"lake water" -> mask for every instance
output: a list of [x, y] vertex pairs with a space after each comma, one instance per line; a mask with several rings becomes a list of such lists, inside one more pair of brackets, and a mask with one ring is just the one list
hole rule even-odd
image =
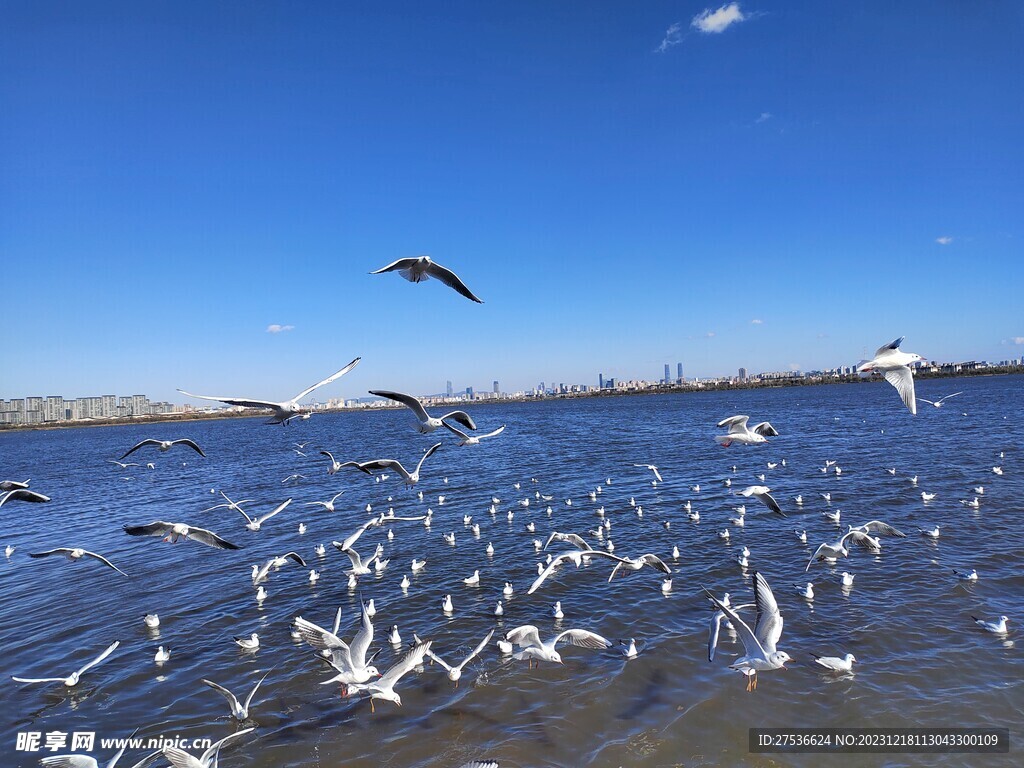
[[[44, 753], [15, 752], [18, 732], [91, 731], [107, 739], [130, 733], [218, 739], [238, 729], [221, 697], [199, 682], [205, 676], [243, 695], [266, 670], [273, 670], [256, 697], [252, 717], [257, 730], [220, 754], [223, 767], [454, 766], [485, 755], [505, 766], [934, 765], [1019, 765], [1013, 746], [1009, 755], [753, 755], [747, 749], [748, 728], [802, 726], [1003, 726], [1017, 739], [1024, 716], [1024, 676], [1020, 624], [1024, 616], [1024, 469], [1021, 459], [1024, 376], [920, 381], [917, 394], [929, 398], [964, 390], [940, 410], [924, 404], [912, 418], [889, 385], [848, 385], [493, 405], [471, 409], [482, 431], [508, 424], [500, 437], [461, 449], [446, 431], [416, 435], [405, 411], [328, 414], [283, 429], [253, 419], [0, 433], [0, 474], [53, 497], [50, 504], [7, 503], [0, 511], [1, 544], [18, 547], [0, 566], [0, 674], [4, 690], [0, 738], [3, 765], [33, 766]], [[613, 640], [634, 637], [643, 649], [637, 659], [566, 645], [562, 665], [509, 662], [490, 644], [455, 687], [435, 664], [401, 681], [402, 706], [341, 696], [338, 685], [320, 686], [333, 673], [288, 632], [296, 614], [329, 627], [338, 606], [343, 607], [342, 637], [352, 637], [359, 595], [347, 587], [348, 559], [330, 546], [366, 520], [365, 505], [403, 515], [434, 511], [434, 524], [398, 523], [368, 531], [354, 547], [365, 556], [381, 541], [391, 564], [380, 576], [360, 579], [362, 598], [375, 600], [379, 668], [398, 657], [385, 638], [390, 626], [434, 640], [433, 651], [457, 662], [489, 631], [536, 623], [544, 637], [571, 626], [591, 629]], [[755, 693], [727, 665], [742, 648], [727, 634], [713, 664], [705, 657], [709, 608], [699, 585], [745, 602], [755, 568], [769, 579], [786, 620], [780, 647], [796, 659], [790, 670], [762, 674]], [[648, 568], [607, 584], [608, 562], [564, 570], [528, 597], [539, 559], [532, 542], [554, 530], [588, 533], [604, 505], [617, 555], [656, 553], [674, 568], [672, 593], [661, 592], [661, 575]], [[859, 550], [835, 567], [812, 567], [817, 597], [811, 604], [796, 595], [812, 546], [838, 538], [838, 528], [821, 517], [825, 509], [841, 510], [844, 526], [881, 518], [908, 533], [907, 539], [886, 538], [877, 557]], [[347, 470], [329, 477], [320, 447], [346, 459], [396, 458], [413, 467], [422, 450], [438, 440], [445, 445], [426, 462], [416, 490]], [[245, 548], [235, 552], [126, 536], [121, 527], [160, 519], [207, 527]], [[712, 439], [717, 421], [738, 412], [772, 422], [781, 434], [764, 446], [719, 448]], [[790, 518], [786, 520], [747, 500], [747, 522], [726, 545], [717, 537], [740, 500], [728, 492], [754, 483], [761, 472]], [[271, 574], [262, 606], [255, 601], [249, 566], [292, 549], [323, 573], [317, 586], [293, 563]], [[206, 449], [206, 460], [180, 446], [167, 453], [143, 448], [131, 458], [156, 465], [121, 469], [108, 461], [146, 437], [191, 437]], [[253, 534], [234, 510], [200, 511], [220, 500], [210, 488], [253, 501], [248, 511], [264, 512], [290, 497], [293, 505]], [[67, 675], [116, 639], [122, 645], [75, 688], [18, 684], [9, 677]], [[26, 556], [56, 546], [80, 546], [108, 556], [130, 579], [96, 563]], [[810, 656], [848, 653], [860, 660], [852, 677], [819, 672]], [[970, 616], [1011, 618], [1005, 638], [979, 630]], [[500, 621], [491, 614], [506, 579], [517, 589]], [[398, 586], [413, 557], [428, 560], [405, 594]], [[302, 505], [345, 490], [333, 515]], [[256, 632], [263, 641], [257, 653], [242, 652], [231, 637]], [[981, 579], [966, 587], [951, 574], [951, 568], [977, 568]], [[632, 463], [656, 463], [665, 479], [658, 485]], [[152, 659], [158, 645], [170, 646], [172, 659], [160, 667]], [[734, 561], [745, 543], [752, 552], [746, 573]], [[942, 537], [927, 541], [916, 529], [939, 524]], [[161, 615], [158, 633], [143, 626], [146, 611]], [[978, 511], [960, 504], [985, 486]], [[462, 522], [466, 513], [482, 526], [478, 540]], [[839, 587], [844, 569], [857, 576], [852, 591]], [[691, 523], [681, 506], [689, 500], [702, 517]], [[456, 606], [450, 618], [439, 607], [447, 592]], [[843, 475], [818, 471], [828, 460], [838, 462]], [[462, 585], [476, 568], [482, 573], [479, 587]], [[560, 599], [566, 618], [551, 618], [553, 601]], [[493, 520], [488, 511], [492, 495], [503, 499]], [[144, 753], [131, 749], [122, 764], [131, 766]], [[595, 503], [586, 495], [610, 478]], [[807, 529], [808, 545], [800, 544], [793, 529]], [[628, 504], [631, 497], [644, 509], [642, 520]], [[305, 458], [291, 444], [309, 440]], [[281, 484], [293, 472], [307, 479]], [[454, 530], [455, 548], [441, 537]], [[921, 490], [938, 494], [925, 505]]]

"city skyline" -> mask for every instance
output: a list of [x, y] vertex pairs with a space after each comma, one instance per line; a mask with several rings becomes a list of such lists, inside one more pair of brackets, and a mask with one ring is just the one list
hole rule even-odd
[[[759, 7], [742, 2], [729, 25], [672, 36], [665, 31], [703, 9], [668, 3], [501, 7], [457, 2], [442, 13], [401, 1], [384, 7], [313, 6], [298, 14], [274, 3], [247, 8], [244, 35], [231, 8], [201, 3], [59, 6], [44, 1], [10, 7], [0, 33], [1, 94], [8, 108], [0, 129], [0, 235], [7, 284], [0, 341], [11, 353], [0, 375], [0, 391], [15, 393], [136, 391], [169, 401], [177, 389], [282, 398], [360, 354], [366, 362], [331, 390], [348, 397], [379, 386], [423, 392], [450, 378], [484, 391], [494, 378], [513, 391], [555, 374], [567, 381], [590, 381], [598, 364], [607, 376], [626, 380], [683, 360], [688, 378], [751, 370], [825, 368], [863, 357], [896, 336], [928, 359], [1004, 359], [1024, 351], [1024, 329], [1012, 287], [1024, 284], [1021, 231], [1024, 104], [1016, 98], [1019, 49], [1015, 11], [1002, 6], [960, 10], [915, 0], [879, 9], [802, 1]], [[485, 303], [477, 306], [434, 281], [418, 286], [370, 270], [422, 252], [451, 267]]]

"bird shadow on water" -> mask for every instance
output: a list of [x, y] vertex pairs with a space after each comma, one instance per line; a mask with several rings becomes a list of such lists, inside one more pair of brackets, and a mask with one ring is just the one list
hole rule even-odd
[[633, 698], [633, 701], [616, 715], [616, 719], [623, 720], [632, 720], [640, 718], [648, 710], [661, 704], [665, 703], [661, 695], [666, 686], [665, 674], [660, 670], [652, 670], [642, 692]]

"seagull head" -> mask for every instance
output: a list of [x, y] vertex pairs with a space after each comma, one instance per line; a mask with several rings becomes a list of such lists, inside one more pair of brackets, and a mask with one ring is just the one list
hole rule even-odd
[[780, 669], [787, 669], [784, 665], [787, 661], [791, 663], [792, 659], [786, 652], [778, 651], [769, 655], [769, 660]]

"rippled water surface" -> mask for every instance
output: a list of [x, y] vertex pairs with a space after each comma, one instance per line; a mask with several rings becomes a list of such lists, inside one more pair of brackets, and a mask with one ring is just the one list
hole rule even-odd
[[[0, 474], [53, 497], [50, 504], [9, 503], [0, 509], [1, 544], [18, 548], [0, 567], [1, 765], [36, 766], [39, 755], [13, 751], [18, 731], [95, 731], [102, 737], [121, 737], [138, 726], [147, 735], [221, 738], [237, 729], [222, 698], [199, 682], [206, 676], [242, 694], [271, 669], [252, 711], [256, 731], [222, 752], [222, 766], [262, 766], [454, 766], [487, 755], [504, 766], [895, 765], [1017, 765], [1016, 756], [757, 756], [747, 752], [747, 728], [810, 725], [1005, 726], [1015, 739], [1024, 715], [1020, 621], [1024, 614], [1024, 468], [1021, 461], [1023, 377], [918, 382], [918, 394], [931, 399], [961, 389], [964, 395], [911, 418], [887, 384], [837, 386], [482, 406], [471, 410], [483, 432], [507, 423], [504, 435], [460, 449], [449, 434], [417, 435], [404, 411], [323, 415], [289, 428], [265, 426], [256, 419], [0, 433]], [[635, 637], [643, 650], [638, 658], [566, 646], [563, 666], [507, 661], [493, 645], [469, 666], [457, 689], [435, 665], [401, 681], [402, 708], [343, 696], [311, 649], [289, 637], [289, 623], [297, 614], [328, 627], [341, 605], [344, 637], [353, 634], [359, 594], [375, 601], [380, 668], [397, 658], [385, 634], [396, 623], [404, 639], [431, 638], [438, 655], [457, 662], [490, 630], [536, 623], [543, 635], [578, 626], [615, 639]], [[727, 665], [741, 647], [727, 634], [715, 663], [706, 661], [708, 607], [698, 585], [746, 599], [755, 568], [772, 584], [786, 623], [780, 646], [797, 660], [788, 671], [765, 673], [753, 694]], [[604, 506], [616, 554], [656, 553], [673, 566], [673, 590], [664, 596], [661, 575], [649, 569], [609, 582], [606, 561], [565, 570], [527, 597], [539, 558], [532, 543], [555, 530], [584, 534], [598, 526], [597, 507]], [[882, 518], [908, 533], [907, 539], [885, 539], [879, 556], [856, 551], [836, 568], [812, 567], [817, 597], [811, 604], [796, 595], [812, 546], [839, 536], [821, 512], [841, 509], [844, 524]], [[401, 515], [434, 511], [433, 524], [401, 523], [368, 531], [355, 546], [365, 555], [380, 541], [391, 564], [382, 574], [347, 589], [348, 559], [330, 546], [367, 519], [366, 504]], [[394, 473], [383, 483], [348, 469], [329, 477], [321, 447], [343, 460], [393, 457], [413, 466], [422, 450], [438, 440], [444, 447], [426, 462], [418, 488], [406, 491]], [[245, 548], [236, 552], [124, 535], [121, 527], [159, 519], [207, 527]], [[771, 421], [782, 434], [765, 446], [720, 448], [712, 440], [715, 422], [736, 412]], [[748, 500], [747, 524], [726, 545], [718, 538], [739, 500], [728, 492], [758, 482], [760, 472], [790, 517], [783, 520]], [[292, 549], [323, 574], [316, 587], [295, 563], [271, 574], [262, 606], [255, 601], [249, 566]], [[8, 677], [66, 674], [116, 640], [121, 647], [74, 688], [17, 684]], [[210, 489], [253, 500], [246, 508], [261, 513], [290, 497], [292, 505], [254, 534], [234, 510], [201, 511], [219, 500]], [[143, 465], [123, 470], [110, 462], [140, 439], [187, 437], [205, 447], [206, 460], [185, 449], [134, 454]], [[127, 579], [95, 562], [29, 559], [28, 552], [75, 545], [103, 553], [132, 577]], [[819, 673], [810, 654], [841, 655], [850, 651], [860, 662], [853, 676]], [[1010, 616], [1010, 633], [1002, 639], [977, 629], [970, 617]], [[516, 587], [501, 621], [491, 616], [505, 579]], [[263, 641], [257, 653], [242, 652], [231, 637], [256, 632]], [[345, 490], [333, 515], [303, 505]], [[405, 593], [398, 587], [414, 556], [428, 560]], [[977, 568], [981, 579], [967, 588], [953, 577], [950, 568]], [[631, 464], [657, 463], [665, 481], [653, 487], [652, 474]], [[170, 646], [172, 659], [160, 667], [152, 659], [158, 645]], [[752, 550], [748, 571], [734, 561], [743, 544]], [[927, 541], [916, 529], [939, 524], [940, 539]], [[159, 632], [145, 629], [145, 612], [160, 613]], [[984, 486], [978, 511], [960, 504]], [[851, 591], [838, 584], [843, 569], [857, 576]], [[456, 606], [450, 619], [439, 607], [447, 592]], [[682, 508], [688, 499], [702, 518], [691, 523]], [[478, 539], [462, 521], [465, 513], [482, 527]], [[836, 461], [843, 474], [819, 472], [827, 459]], [[475, 568], [482, 573], [479, 587], [462, 585]], [[308, 440], [307, 458], [294, 453], [293, 442]], [[554, 600], [561, 600], [565, 619], [550, 617]], [[488, 513], [492, 495], [502, 499], [495, 517]], [[808, 546], [798, 542], [793, 529], [807, 529]], [[294, 472], [307, 479], [282, 484]], [[938, 494], [925, 505], [921, 490]], [[455, 548], [441, 537], [455, 531]], [[125, 766], [143, 756], [130, 750]]]

